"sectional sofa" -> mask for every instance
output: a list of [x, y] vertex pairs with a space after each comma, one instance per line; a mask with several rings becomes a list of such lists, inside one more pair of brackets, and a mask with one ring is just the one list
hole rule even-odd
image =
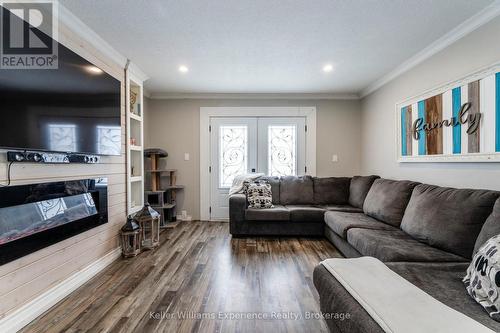
[[[486, 240], [500, 232], [500, 192], [495, 191], [447, 188], [408, 181], [399, 181], [370, 177], [335, 178], [287, 177], [275, 180], [273, 190], [278, 190], [279, 196], [273, 197], [277, 209], [282, 211], [281, 220], [272, 220], [276, 213], [253, 212], [245, 207], [244, 196], [230, 197], [231, 234], [240, 235], [284, 235], [288, 234], [299, 235], [301, 230], [306, 230], [304, 234], [318, 235], [322, 233], [347, 257], [372, 256], [382, 261], [393, 271], [443, 303], [463, 313], [495, 331], [500, 331], [500, 323], [490, 318], [484, 309], [468, 295], [462, 282], [473, 255]], [[313, 280], [320, 297], [320, 311], [327, 313], [350, 313], [350, 320], [326, 320], [332, 332], [384, 332], [380, 327], [324, 266], [318, 265], [313, 272]], [[323, 220], [320, 221], [318, 209], [323, 212]], [[314, 230], [307, 228], [310, 223], [314, 225]]]
[[292, 176], [284, 177], [261, 177], [260, 180], [265, 180], [271, 184], [273, 209], [256, 209], [248, 208], [248, 203], [244, 194], [236, 194], [229, 197], [230, 232], [234, 237], [255, 235], [278, 236], [323, 236], [325, 232], [324, 216], [326, 211], [354, 212], [358, 213], [363, 212], [363, 202], [373, 182], [378, 176], [360, 177], [339, 177], [321, 178], [306, 176], [298, 177]]

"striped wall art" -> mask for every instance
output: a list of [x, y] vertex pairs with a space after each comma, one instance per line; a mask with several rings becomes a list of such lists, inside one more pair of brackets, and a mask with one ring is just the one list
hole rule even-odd
[[411, 99], [396, 106], [398, 146], [398, 157], [400, 162], [500, 162], [500, 67], [496, 66], [464, 79], [434, 90], [430, 93]]

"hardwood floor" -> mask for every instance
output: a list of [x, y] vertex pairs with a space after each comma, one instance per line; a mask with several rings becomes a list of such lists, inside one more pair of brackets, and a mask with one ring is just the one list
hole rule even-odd
[[[341, 256], [333, 246], [325, 239], [289, 238], [249, 238], [233, 239], [229, 233], [228, 223], [218, 222], [186, 222], [161, 234], [162, 243], [160, 247], [152, 251], [145, 252], [135, 258], [118, 260], [25, 328], [23, 332], [246, 332], [327, 332], [327, 326], [323, 320], [304, 318], [307, 313], [319, 312], [318, 297], [312, 282], [312, 270], [324, 258]], [[228, 317], [239, 315], [251, 318], [238, 320]], [[300, 318], [278, 318], [279, 315], [290, 317], [299, 314]], [[257, 319], [257, 316], [269, 316], [274, 318]]]

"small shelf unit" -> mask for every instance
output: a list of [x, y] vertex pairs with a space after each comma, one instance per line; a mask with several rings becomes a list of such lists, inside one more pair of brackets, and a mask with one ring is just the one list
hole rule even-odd
[[144, 111], [143, 104], [143, 82], [148, 78], [140, 70], [129, 67], [126, 71], [125, 89], [126, 97], [126, 138], [127, 182], [127, 214], [133, 214], [139, 211], [144, 205], [144, 158], [143, 147], [144, 143], [143, 126], [143, 117]]
[[149, 176], [150, 182], [150, 190], [145, 190], [144, 194], [146, 201], [150, 203], [151, 206], [161, 214], [160, 227], [165, 228], [173, 227], [177, 224], [176, 213], [177, 202], [176, 202], [178, 190], [182, 190], [185, 186], [176, 184], [177, 173], [177, 169], [160, 168], [160, 159], [166, 158], [166, 154], [156, 153], [152, 153], [147, 150], [145, 152], [145, 157], [150, 160], [150, 168], [143, 171]]

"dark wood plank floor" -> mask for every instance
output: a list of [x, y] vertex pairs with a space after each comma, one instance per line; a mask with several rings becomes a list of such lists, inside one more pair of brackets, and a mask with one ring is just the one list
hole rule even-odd
[[[173, 229], [164, 231], [161, 236], [162, 242], [160, 247], [152, 251], [145, 252], [135, 258], [117, 261], [22, 330], [30, 333], [59, 332], [317, 332], [328, 331], [324, 320], [305, 319], [306, 312], [319, 312], [318, 297], [312, 282], [312, 270], [322, 259], [341, 256], [328, 241], [323, 239], [291, 238], [251, 238], [233, 239], [229, 233], [228, 223], [218, 222], [186, 222]], [[278, 315], [291, 316], [296, 314], [301, 315], [298, 319], [277, 317]], [[227, 316], [247, 316], [251, 318], [236, 320]], [[258, 318], [258, 316], [269, 316], [274, 318]]]

